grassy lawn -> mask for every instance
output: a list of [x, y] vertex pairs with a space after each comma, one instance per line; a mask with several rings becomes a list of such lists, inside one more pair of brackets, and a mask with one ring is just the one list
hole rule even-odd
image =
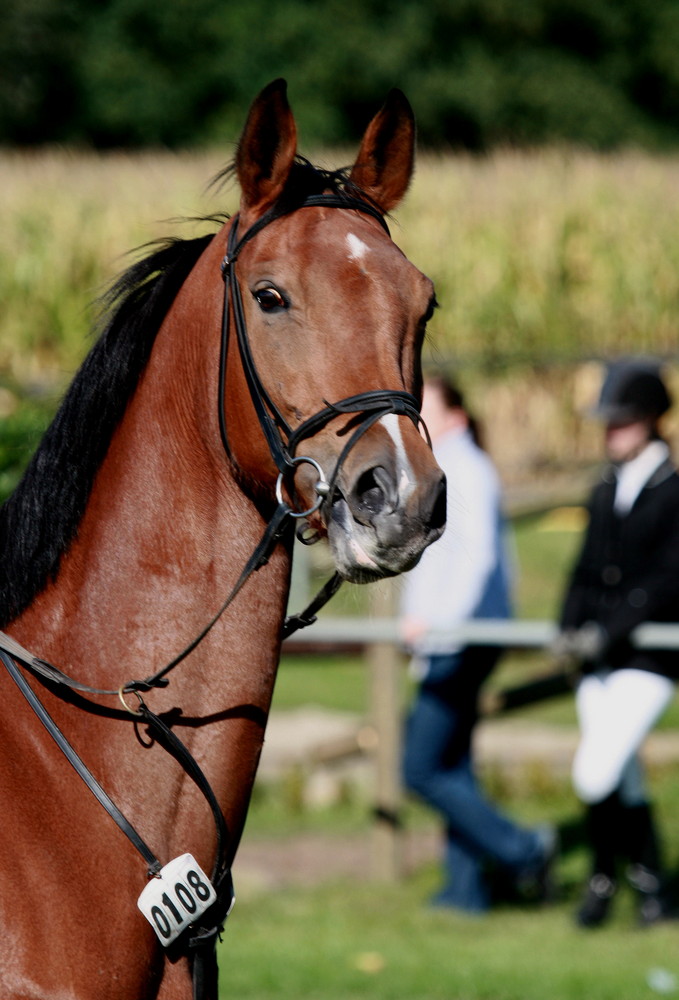
[[[291, 888], [238, 901], [221, 946], [222, 996], [259, 999], [287, 997], [331, 1000], [350, 997], [426, 1000], [544, 1000], [639, 1000], [679, 990], [679, 958], [676, 948], [677, 926], [670, 923], [648, 930], [637, 929], [633, 896], [627, 887], [620, 891], [611, 922], [599, 931], [586, 933], [575, 928], [572, 917], [586, 868], [586, 859], [572, 795], [564, 782], [556, 781], [527, 799], [513, 797], [510, 811], [526, 821], [550, 819], [561, 827], [562, 849], [556, 868], [557, 897], [551, 905], [537, 907], [499, 905], [483, 918], [470, 918], [428, 909], [427, 900], [438, 884], [438, 865], [429, 864], [397, 884], [370, 883], [369, 872], [359, 883], [346, 879], [325, 882], [312, 889]], [[679, 790], [672, 768], [663, 769], [653, 776], [662, 828], [669, 834], [679, 823]], [[355, 809], [353, 825], [346, 822], [351, 810], [306, 814], [306, 829], [332, 826], [327, 849], [332, 852], [332, 837], [361, 827]], [[677, 869], [677, 849], [668, 835], [668, 862]], [[410, 812], [405, 826], [422, 821]], [[369, 836], [368, 816], [364, 813], [362, 829]], [[257, 836], [257, 821], [245, 836]]]
[[333, 1000], [362, 997], [386, 1000], [572, 1000], [639, 1000], [657, 995], [648, 982], [675, 986], [679, 970], [676, 948], [676, 929], [670, 925], [647, 932], [634, 929], [628, 899], [623, 900], [613, 923], [599, 932], [586, 934], [574, 928], [566, 902], [538, 911], [498, 908], [482, 919], [467, 919], [425, 909], [422, 904], [431, 874], [425, 871], [414, 880], [395, 886], [332, 884], [309, 891], [288, 890], [261, 900], [237, 905], [220, 948], [221, 997], [259, 1000], [287, 997]]
[[[357, 883], [347, 879], [329, 881], [310, 889], [291, 888], [238, 901], [220, 946], [221, 996], [257, 1000], [286, 997], [332, 1000], [361, 997], [389, 1000], [545, 1000], [637, 1000], [679, 991], [679, 955], [675, 946], [678, 926], [671, 923], [648, 930], [637, 929], [633, 896], [627, 887], [620, 892], [611, 922], [599, 931], [586, 933], [575, 927], [572, 918], [586, 864], [578, 829], [573, 823], [573, 802], [567, 788], [555, 786], [528, 802], [513, 801], [512, 812], [530, 820], [536, 812], [561, 824], [564, 846], [556, 869], [558, 894], [554, 903], [542, 908], [500, 905], [480, 919], [429, 910], [426, 901], [438, 884], [438, 866], [428, 865], [398, 884], [371, 883], [368, 878]], [[662, 826], [669, 833], [679, 822], [679, 793], [671, 768], [655, 775]], [[669, 862], [677, 864], [677, 849], [669, 842]], [[310, 824], [320, 829], [319, 818], [310, 817]], [[343, 830], [341, 822], [335, 825], [335, 836]]]
[[[248, 894], [238, 901], [220, 946], [221, 996], [249, 1000], [373, 998], [377, 1000], [577, 1000], [638, 1000], [679, 991], [679, 956], [675, 945], [678, 925], [668, 924], [648, 930], [637, 929], [633, 896], [628, 888], [621, 889], [610, 925], [588, 934], [576, 928], [572, 918], [587, 868], [579, 808], [565, 780], [554, 779], [523, 795], [506, 786], [493, 787], [493, 793], [510, 813], [526, 822], [550, 820], [559, 826], [563, 845], [556, 867], [557, 896], [553, 904], [537, 908], [502, 904], [480, 919], [431, 910], [426, 901], [439, 885], [439, 864], [429, 863], [397, 884], [371, 883], [369, 870], [361, 880], [332, 878], [312, 888], [289, 887], [278, 891]], [[370, 838], [369, 809], [354, 800], [331, 809], [302, 811], [286, 808], [285, 789], [272, 796], [256, 796], [244, 838], [287, 838], [302, 830], [326, 833], [329, 869], [334, 839], [349, 834]], [[672, 766], [653, 773], [661, 827], [666, 834], [668, 863], [676, 870], [679, 858], [671, 833], [679, 822], [679, 789]], [[430, 815], [409, 802], [405, 811], [405, 829], [411, 831], [419, 824], [435, 822]]]

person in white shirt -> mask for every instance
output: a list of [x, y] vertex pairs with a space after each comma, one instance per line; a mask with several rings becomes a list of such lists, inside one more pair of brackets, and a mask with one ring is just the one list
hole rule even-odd
[[641, 745], [673, 696], [679, 669], [677, 651], [636, 649], [629, 638], [635, 628], [646, 621], [679, 622], [679, 478], [659, 429], [659, 419], [670, 408], [670, 398], [655, 361], [634, 357], [610, 365], [595, 414], [604, 423], [607, 466], [589, 501], [589, 525], [565, 595], [558, 635], [552, 649], [557, 656], [575, 661], [582, 675], [575, 694], [581, 737], [573, 763], [573, 785], [586, 810], [586, 827], [592, 858], [587, 886], [575, 920], [588, 929], [602, 924], [609, 917], [612, 900], [618, 888], [618, 866], [625, 860], [627, 879], [639, 897], [639, 923], [649, 926], [670, 913], [663, 884], [660, 848], [639, 753]]
[[490, 458], [474, 438], [475, 425], [466, 411], [461, 392], [442, 376], [433, 376], [424, 382], [422, 415], [431, 437], [435, 457], [448, 478], [447, 526], [443, 537], [424, 553], [419, 564], [406, 575], [401, 604], [401, 634], [405, 646], [413, 652], [412, 668], [420, 683], [405, 728], [403, 772], [405, 784], [441, 814], [445, 827], [444, 885], [431, 902], [471, 913], [484, 912], [492, 903], [488, 866], [497, 866], [510, 874], [525, 898], [543, 899], [546, 893], [548, 873], [555, 849], [555, 833], [547, 828], [525, 829], [501, 814], [482, 792], [474, 772], [471, 742], [478, 715], [478, 691], [499, 658], [497, 647], [460, 646], [444, 633], [473, 618], [507, 618], [510, 614], [509, 566], [498, 476]]

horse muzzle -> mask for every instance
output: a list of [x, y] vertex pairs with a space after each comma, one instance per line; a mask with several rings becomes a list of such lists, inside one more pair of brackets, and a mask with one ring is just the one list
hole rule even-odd
[[446, 478], [429, 453], [427, 473], [413, 477], [411, 472], [389, 460], [357, 469], [353, 473], [340, 475], [332, 496], [327, 498], [325, 511], [328, 539], [338, 572], [349, 582], [365, 583], [406, 571], [416, 565], [425, 548], [440, 537], [444, 530], [446, 521]]

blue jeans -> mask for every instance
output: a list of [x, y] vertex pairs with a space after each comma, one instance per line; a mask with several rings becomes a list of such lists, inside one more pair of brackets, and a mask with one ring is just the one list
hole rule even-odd
[[469, 911], [483, 911], [489, 907], [490, 895], [485, 866], [490, 860], [514, 873], [537, 869], [544, 860], [544, 846], [536, 833], [518, 826], [505, 817], [484, 797], [474, 774], [471, 757], [471, 736], [478, 717], [477, 701], [479, 688], [496, 663], [499, 653], [493, 648], [470, 647], [459, 653], [433, 656], [428, 659], [428, 673], [421, 685], [406, 724], [403, 768], [405, 784], [442, 815], [446, 829], [445, 883], [434, 902]]

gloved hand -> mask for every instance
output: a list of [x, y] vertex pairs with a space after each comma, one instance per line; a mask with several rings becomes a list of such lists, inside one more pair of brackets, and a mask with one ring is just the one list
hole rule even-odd
[[602, 656], [607, 644], [607, 634], [604, 628], [592, 620], [575, 629], [565, 629], [556, 636], [550, 647], [550, 651], [554, 659], [579, 662], [589, 662], [599, 660]]

